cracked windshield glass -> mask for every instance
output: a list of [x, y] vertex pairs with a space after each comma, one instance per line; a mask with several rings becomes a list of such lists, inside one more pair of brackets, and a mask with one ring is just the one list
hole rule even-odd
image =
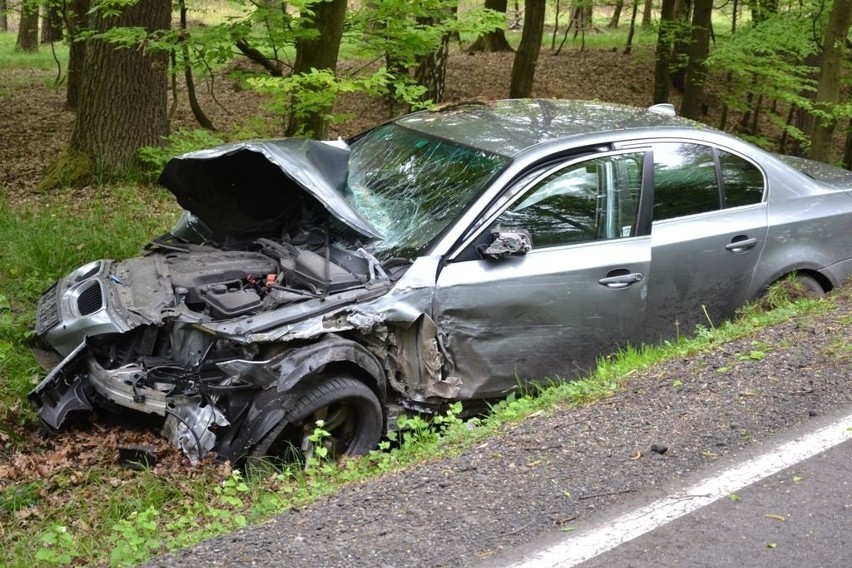
[[473, 202], [492, 178], [506, 166], [509, 160], [499, 155], [430, 136], [396, 125], [386, 125], [373, 130], [352, 144], [349, 178], [349, 201], [385, 238], [372, 246], [373, 252], [381, 257], [396, 256], [412, 257], [422, 254], [436, 237]]

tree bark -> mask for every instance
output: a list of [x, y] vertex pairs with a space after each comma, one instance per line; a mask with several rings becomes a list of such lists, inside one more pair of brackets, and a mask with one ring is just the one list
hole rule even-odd
[[616, 0], [614, 8], [613, 14], [607, 26], [608, 29], [618, 29], [620, 18], [623, 8], [623, 0]]
[[284, 75], [280, 62], [270, 59], [260, 51], [249, 44], [247, 40], [241, 38], [236, 41], [235, 45], [247, 58], [263, 67], [271, 76], [280, 77]]
[[426, 55], [419, 57], [417, 66], [414, 72], [415, 81], [420, 85], [426, 88], [425, 98], [437, 104], [443, 102], [443, 97], [446, 75], [446, 68], [448, 57], [450, 34], [444, 34], [441, 38], [438, 49]]
[[17, 37], [16, 42], [16, 49], [25, 52], [34, 52], [38, 50], [38, 22], [39, 16], [38, 3], [33, 0], [22, 0], [20, 7], [21, 12]]
[[[347, 0], [318, 1], [310, 6], [314, 13], [313, 23], [308, 24], [318, 31], [318, 36], [309, 39], [303, 38], [298, 41], [293, 71], [293, 75], [303, 74], [311, 71], [311, 69], [335, 71], [339, 54], [347, 5]], [[327, 138], [328, 126], [327, 114], [332, 108], [323, 108], [303, 113], [291, 111], [286, 131], [286, 136], [292, 136], [298, 133], [308, 134], [317, 139]]]
[[[499, 28], [479, 36], [469, 47], [467, 51], [471, 53], [476, 52], [497, 52], [514, 51], [506, 38], [504, 28]], [[508, 4], [508, 0], [485, 0], [484, 7], [501, 13], [506, 14]]]
[[661, 17], [656, 48], [655, 78], [653, 100], [653, 104], [667, 103], [669, 99], [670, 87], [670, 63], [672, 52], [673, 37], [672, 28], [674, 24], [675, 0], [662, 0]]
[[638, 10], [640, 0], [633, 0], [633, 4], [631, 17], [626, 45], [624, 52], [624, 54], [630, 54], [632, 50], [632, 42], [634, 37], [636, 25], [636, 21]]
[[691, 40], [690, 24], [693, 0], [676, 0], [674, 17], [676, 23], [670, 63], [670, 77], [672, 86], [682, 94], [685, 88], [686, 70], [686, 66], [689, 56]]
[[46, 0], [42, 7], [43, 12], [42, 17], [41, 43], [49, 43], [61, 41], [63, 38], [63, 13], [64, 5], [63, 0]]
[[644, 0], [642, 20], [641, 21], [641, 29], [646, 30], [651, 28], [653, 17], [653, 0]]
[[544, 23], [546, 4], [545, 0], [525, 0], [525, 15], [521, 41], [514, 58], [511, 76], [510, 91], [510, 98], [524, 98], [531, 96], [537, 62], [541, 46]]
[[8, 5], [7, 0], [0, 0], [0, 31], [8, 31], [8, 15], [7, 17]]
[[[166, 112], [167, 101], [166, 88], [168, 59], [166, 51], [150, 52], [140, 46], [134, 49], [118, 48], [104, 40], [91, 39], [87, 42], [79, 100], [79, 107], [66, 158], [66, 166], [73, 165], [77, 175], [65, 177], [63, 181], [81, 183], [91, 174], [111, 178], [135, 172], [138, 166], [137, 150], [143, 146], [160, 146], [168, 131]], [[93, 30], [102, 31], [117, 27], [142, 27], [150, 34], [169, 29], [171, 21], [171, 0], [145, 0], [128, 6], [118, 16], [106, 16], [99, 11], [92, 14], [91, 22]], [[56, 172], [60, 180], [63, 176], [62, 172]]]
[[705, 79], [707, 74], [706, 61], [709, 51], [711, 18], [713, 6], [713, 0], [694, 0], [689, 58], [686, 73], [684, 92], [681, 109], [681, 115], [698, 121], [702, 113], [704, 86]]
[[842, 80], [846, 38], [852, 25], [852, 0], [834, 0], [825, 33], [823, 44], [823, 58], [815, 100], [815, 108], [823, 115], [815, 117], [811, 138], [809, 158], [831, 163], [833, 155], [833, 136], [837, 120], [833, 115], [833, 107], [840, 99], [840, 92]]
[[77, 41], [81, 33], [88, 28], [88, 14], [90, 7], [90, 0], [72, 0], [70, 4], [70, 10], [66, 9], [65, 14], [65, 24], [70, 42], [66, 94], [66, 107], [74, 111], [78, 108], [81, 86], [84, 60], [86, 49], [86, 41]]

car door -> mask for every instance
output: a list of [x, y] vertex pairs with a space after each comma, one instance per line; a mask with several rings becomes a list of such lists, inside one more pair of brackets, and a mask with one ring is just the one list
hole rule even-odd
[[732, 315], [747, 299], [746, 294], [765, 243], [767, 231], [767, 216], [763, 196], [765, 189], [764, 176], [758, 167], [744, 158], [719, 148], [691, 142], [662, 142], [654, 145], [654, 197], [652, 235], [652, 269], [655, 277], [648, 282], [646, 341], [693, 334], [697, 323], [711, 328]]
[[[480, 220], [481, 229], [459, 248], [438, 275], [433, 312], [449, 362], [445, 371], [462, 380], [460, 398], [486, 398], [502, 396], [525, 381], [571, 378], [588, 370], [598, 356], [639, 337], [643, 321], [651, 247], [647, 226], [642, 219], [643, 174], [651, 167], [644, 151], [599, 154], [533, 172], [509, 189]], [[526, 254], [483, 259], [489, 243], [506, 235], [520, 236], [528, 232], [533, 246]]]

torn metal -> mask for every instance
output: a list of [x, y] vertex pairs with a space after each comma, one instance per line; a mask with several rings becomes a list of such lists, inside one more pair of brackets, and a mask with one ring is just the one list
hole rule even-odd
[[[384, 261], [375, 256], [390, 245], [373, 225], [377, 218], [393, 244], [422, 238], [423, 218], [416, 215], [405, 227], [391, 227], [383, 214], [369, 221], [346, 200], [370, 200], [357, 176], [347, 185], [349, 150], [346, 145], [293, 140], [234, 144], [175, 158], [160, 178], [187, 210], [172, 232], [149, 243], [143, 256], [122, 261], [102, 260], [88, 264], [62, 278], [38, 303], [37, 346], [53, 369], [30, 395], [44, 424], [56, 431], [72, 416], [98, 408], [131, 410], [163, 417], [163, 434], [195, 463], [212, 450], [236, 460], [248, 455], [263, 436], [284, 420], [281, 409], [294, 401], [260, 405], [258, 397], [264, 392], [294, 393], [331, 369], [349, 369], [368, 383], [384, 405], [406, 400], [437, 409], [460, 392], [460, 379], [443, 375], [444, 356], [437, 327], [429, 315], [437, 260], [426, 257], [415, 263], [387, 254]], [[393, 209], [411, 204], [406, 190], [395, 196], [387, 183], [381, 205]], [[439, 142], [424, 158], [450, 159], [456, 155], [449, 145]], [[360, 243], [372, 238], [370, 250]]]

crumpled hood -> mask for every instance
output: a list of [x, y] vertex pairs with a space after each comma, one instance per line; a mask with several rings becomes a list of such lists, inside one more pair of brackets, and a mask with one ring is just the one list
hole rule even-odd
[[267, 236], [278, 236], [285, 230], [311, 220], [301, 218], [311, 201], [317, 202], [336, 218], [361, 235], [368, 238], [381, 238], [380, 233], [346, 202], [344, 195], [348, 172], [349, 150], [344, 143], [334, 143], [292, 138], [234, 143], [181, 155], [169, 161], [158, 181], [173, 193], [182, 207], [195, 215], [211, 230], [218, 241], [223, 243]]

